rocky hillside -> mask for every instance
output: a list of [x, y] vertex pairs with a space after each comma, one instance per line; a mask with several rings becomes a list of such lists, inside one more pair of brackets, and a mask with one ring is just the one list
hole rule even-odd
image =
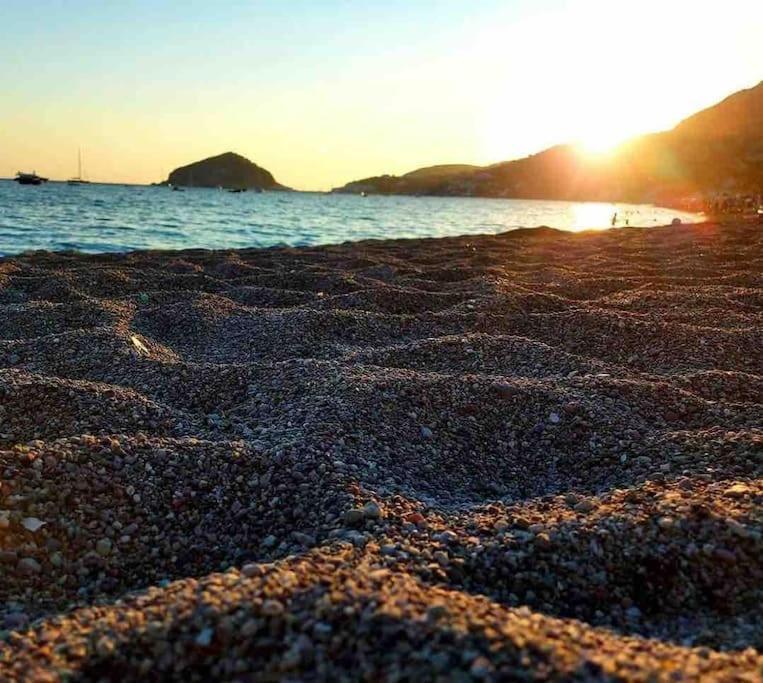
[[758, 86], [736, 93], [719, 103], [688, 118], [670, 131], [633, 138], [619, 147], [609, 156], [597, 159], [586, 155], [572, 145], [559, 145], [525, 158], [483, 167], [471, 167], [460, 165], [441, 166], [438, 174], [415, 172], [400, 176], [386, 175], [353, 182], [335, 191], [352, 192], [591, 200], [671, 202], [690, 195], [725, 191], [752, 193], [763, 192], [763, 81]]
[[232, 152], [228, 152], [183, 166], [172, 171], [165, 183], [178, 186], [241, 189], [287, 190], [285, 186], [280, 185], [269, 171], [257, 165], [241, 155]]

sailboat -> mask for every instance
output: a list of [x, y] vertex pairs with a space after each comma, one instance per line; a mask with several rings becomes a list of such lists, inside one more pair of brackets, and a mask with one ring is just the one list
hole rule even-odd
[[67, 182], [68, 185], [76, 185], [89, 184], [90, 181], [83, 179], [82, 175], [82, 171], [81, 150], [78, 149], [78, 173], [77, 177], [69, 179]]

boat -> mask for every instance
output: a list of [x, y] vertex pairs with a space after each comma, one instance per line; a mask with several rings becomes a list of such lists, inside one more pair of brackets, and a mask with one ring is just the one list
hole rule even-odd
[[78, 173], [77, 177], [69, 179], [67, 182], [68, 185], [78, 185], [89, 184], [90, 182], [82, 177], [82, 171], [81, 152], [82, 151], [78, 150]]
[[230, 193], [239, 193], [246, 192], [246, 189], [244, 188], [229, 188], [227, 191]]
[[21, 185], [39, 185], [43, 183], [48, 181], [48, 179], [37, 175], [36, 172], [28, 173], [18, 171], [14, 180]]

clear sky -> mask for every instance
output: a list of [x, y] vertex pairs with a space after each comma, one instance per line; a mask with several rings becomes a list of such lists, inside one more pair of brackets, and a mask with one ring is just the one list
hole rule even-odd
[[634, 134], [671, 127], [685, 116], [763, 78], [763, 2], [759, 0], [375, 0], [181, 0], [36, 0], [30, 3], [0, 0], [0, 177], [31, 169], [56, 179], [76, 175], [77, 147], [82, 148], [87, 176], [96, 181], [149, 182], [162, 179], [173, 167], [225, 151], [237, 151], [272, 171], [280, 182], [302, 189], [325, 189], [362, 177], [440, 163], [490, 163], [525, 155], [559, 142], [578, 141], [598, 147]]

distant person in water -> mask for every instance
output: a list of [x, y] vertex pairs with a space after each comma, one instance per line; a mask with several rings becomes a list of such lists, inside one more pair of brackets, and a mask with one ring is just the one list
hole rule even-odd
[[618, 215], [615, 211], [612, 217], [611, 222], [612, 227], [614, 227], [616, 224]]

